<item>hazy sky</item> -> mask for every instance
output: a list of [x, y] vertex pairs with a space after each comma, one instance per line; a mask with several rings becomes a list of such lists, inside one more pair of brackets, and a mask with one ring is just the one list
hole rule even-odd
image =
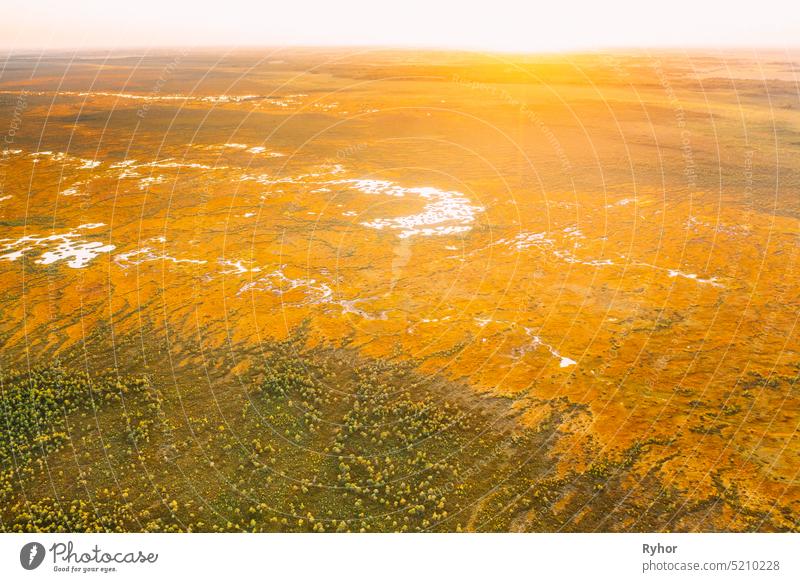
[[762, 0], [746, 2], [695, 0], [489, 0], [475, 2], [468, 0], [260, 0], [196, 0], [192, 2], [161, 0], [43, 0], [24, 2], [0, 1], [0, 48], [7, 50], [39, 50], [66, 48], [103, 48], [224, 45], [229, 46], [270, 45], [389, 45], [467, 48], [512, 51], [549, 51], [625, 47], [797, 47], [800, 42], [800, 0]]

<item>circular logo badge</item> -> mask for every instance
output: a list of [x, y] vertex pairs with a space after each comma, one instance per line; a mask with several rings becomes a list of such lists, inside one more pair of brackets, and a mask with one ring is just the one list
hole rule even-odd
[[20, 552], [20, 562], [23, 568], [27, 570], [33, 570], [40, 566], [45, 557], [45, 549], [43, 545], [37, 542], [30, 542], [23, 546]]

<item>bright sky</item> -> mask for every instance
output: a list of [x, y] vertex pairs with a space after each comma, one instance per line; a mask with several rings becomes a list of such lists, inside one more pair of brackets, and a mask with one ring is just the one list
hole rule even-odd
[[419, 46], [529, 52], [634, 47], [650, 48], [663, 47], [773, 47], [781, 49], [800, 46], [800, 0], [719, 1], [715, 0], [415, 0], [178, 0], [40, 0], [27, 2], [0, 0], [0, 47], [4, 50], [41, 50], [71, 48], [112, 48], [174, 46], [377, 45]]

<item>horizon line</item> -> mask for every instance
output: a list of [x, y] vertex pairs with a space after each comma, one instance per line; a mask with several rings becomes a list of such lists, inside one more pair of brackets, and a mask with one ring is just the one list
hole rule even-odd
[[70, 52], [76, 54], [101, 51], [110, 53], [130, 51], [164, 51], [183, 50], [189, 52], [198, 51], [252, 51], [301, 50], [305, 49], [414, 52], [419, 51], [447, 53], [465, 53], [479, 55], [490, 55], [495, 54], [525, 56], [584, 55], [599, 53], [645, 53], [650, 52], [673, 53], [720, 52], [744, 52], [748, 51], [800, 53], [800, 44], [787, 46], [751, 44], [737, 45], [650, 45], [646, 46], [608, 45], [593, 47], [579, 47], [559, 49], [544, 49], [526, 50], [457, 46], [410, 44], [412, 45], [359, 43], [351, 44], [296, 44], [216, 44], [200, 45], [168, 44], [147, 46], [143, 45], [110, 46], [98, 45], [93, 46], [27, 47], [18, 48], [0, 46], [0, 53], [4, 56], [49, 55]]

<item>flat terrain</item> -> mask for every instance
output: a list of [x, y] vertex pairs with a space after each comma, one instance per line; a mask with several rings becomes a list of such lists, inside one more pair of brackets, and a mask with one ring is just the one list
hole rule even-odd
[[529, 56], [359, 50], [265, 50], [261, 51], [16, 55], [0, 64], [0, 423], [0, 529], [167, 531], [797, 531], [800, 517], [800, 333], [800, 134], [798, 61], [788, 54], [670, 54]]

